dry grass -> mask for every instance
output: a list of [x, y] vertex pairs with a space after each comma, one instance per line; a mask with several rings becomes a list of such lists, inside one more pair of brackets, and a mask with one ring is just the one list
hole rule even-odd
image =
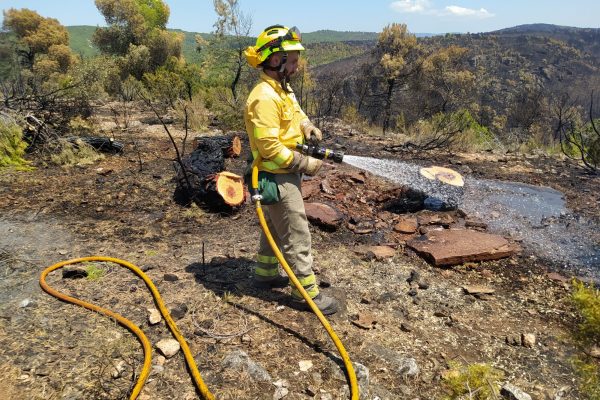
[[59, 140], [58, 150], [50, 156], [52, 162], [57, 165], [68, 167], [77, 165], [81, 166], [94, 164], [99, 160], [104, 159], [104, 155], [96, 151], [89, 145], [79, 140], [74, 143], [64, 140]]

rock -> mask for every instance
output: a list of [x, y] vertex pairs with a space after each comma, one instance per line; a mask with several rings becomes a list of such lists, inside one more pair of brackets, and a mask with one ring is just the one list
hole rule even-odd
[[521, 339], [522, 346], [529, 348], [533, 348], [535, 346], [536, 342], [536, 338], [535, 334], [522, 334]]
[[305, 389], [305, 393], [309, 396], [312, 397], [316, 396], [316, 395], [318, 392], [315, 386], [314, 385], [310, 385]]
[[320, 187], [323, 192], [327, 194], [332, 195], [335, 193], [327, 179], [323, 179], [321, 182]]
[[176, 274], [166, 273], [165, 275], [164, 273], [163, 279], [164, 281], [171, 282], [178, 281], [179, 279], [179, 278]]
[[378, 261], [393, 257], [395, 254], [395, 249], [389, 246], [358, 246], [353, 251], [357, 254], [362, 255], [365, 260], [369, 261], [374, 259]]
[[125, 370], [126, 366], [126, 362], [124, 360], [120, 360], [119, 362], [115, 364], [113, 370], [111, 374], [112, 378], [115, 379], [120, 378], [123, 374]]
[[311, 360], [302, 360], [300, 361], [299, 362], [299, 367], [300, 371], [305, 372], [312, 368], [313, 366], [313, 364]]
[[273, 395], [273, 400], [279, 400], [283, 398], [288, 395], [289, 391], [287, 388], [283, 387], [277, 387]]
[[425, 235], [407, 242], [407, 245], [425, 259], [437, 266], [447, 266], [461, 264], [468, 262], [494, 260], [504, 258], [514, 254], [515, 250], [506, 239], [500, 236], [469, 230], [461, 230], [448, 229], [439, 231], [430, 231]]
[[180, 345], [178, 341], [174, 339], [161, 339], [156, 345], [159, 351], [168, 359], [175, 355], [180, 349]]
[[343, 175], [353, 181], [357, 183], [361, 183], [361, 184], [365, 183], [365, 176], [364, 172], [360, 171], [361, 172], [350, 171], [346, 171]]
[[531, 396], [515, 386], [509, 383], [505, 383], [502, 387], [500, 393], [505, 399], [514, 400], [532, 400]]
[[303, 199], [305, 200], [309, 198], [314, 195], [318, 194], [320, 191], [320, 182], [316, 179], [314, 178], [310, 180], [303, 180], [301, 186], [301, 190]]
[[159, 310], [154, 308], [148, 308], [147, 310], [149, 314], [148, 317], [148, 321], [150, 325], [155, 325], [161, 322], [162, 318], [161, 314]]
[[418, 374], [420, 370], [416, 361], [414, 358], [402, 358], [397, 361], [398, 369], [398, 373], [406, 377], [413, 377]]
[[491, 295], [495, 293], [495, 289], [479, 285], [466, 285], [461, 288], [468, 294], [470, 294], [475, 296], [484, 295]]
[[171, 317], [175, 320], [179, 320], [183, 318], [186, 314], [188, 310], [188, 306], [184, 303], [179, 303], [171, 308], [169, 311], [171, 315]]
[[557, 281], [564, 283], [569, 282], [569, 278], [566, 277], [558, 273], [554, 272], [551, 272], [547, 274], [547, 277], [552, 280]]
[[470, 228], [480, 229], [484, 230], [487, 229], [487, 225], [484, 221], [479, 218], [475, 217], [467, 216], [465, 219], [465, 227]]
[[25, 299], [23, 299], [19, 304], [20, 309], [21, 308], [25, 308], [30, 306], [34, 304], [32, 300], [28, 298]]
[[328, 230], [336, 230], [340, 226], [343, 221], [343, 214], [333, 207], [322, 203], [305, 203], [305, 209], [308, 220], [313, 224]]
[[418, 225], [439, 225], [447, 227], [457, 221], [454, 216], [450, 214], [446, 213], [437, 213], [428, 211], [424, 211], [419, 214], [417, 218]]
[[239, 372], [246, 371], [255, 381], [271, 381], [271, 377], [265, 369], [254, 361], [243, 351], [238, 349], [233, 351], [224, 357], [221, 365], [225, 368], [229, 368]]
[[372, 314], [368, 312], [362, 311], [357, 314], [354, 319], [351, 320], [351, 323], [360, 328], [369, 330], [374, 328], [377, 323], [376, 317]]
[[252, 342], [252, 340], [251, 336], [247, 334], [243, 334], [240, 339], [241, 343], [248, 344]]
[[405, 332], [409, 332], [413, 331], [413, 326], [408, 323], [404, 322], [400, 324], [400, 329]]
[[355, 370], [356, 375], [358, 383], [360, 395], [360, 399], [368, 399], [370, 380], [370, 375], [368, 367], [364, 366], [364, 365], [357, 362], [353, 362], [352, 364]]
[[419, 272], [415, 270], [411, 270], [410, 275], [406, 280], [409, 284], [413, 283], [414, 282], [419, 282], [421, 278]]
[[418, 226], [417, 219], [413, 217], [405, 217], [400, 220], [394, 227], [394, 231], [401, 233], [407, 234], [411, 234], [416, 232], [418, 228]]
[[65, 279], [79, 279], [87, 277], [88, 275], [87, 271], [83, 268], [79, 267], [68, 267], [62, 269], [62, 278]]
[[151, 374], [152, 375], [158, 375], [164, 372], [164, 366], [160, 365], [152, 365]]
[[552, 398], [554, 399], [552, 400], [565, 400], [569, 398], [569, 394], [571, 390], [571, 387], [569, 386], [563, 386], [556, 392]]

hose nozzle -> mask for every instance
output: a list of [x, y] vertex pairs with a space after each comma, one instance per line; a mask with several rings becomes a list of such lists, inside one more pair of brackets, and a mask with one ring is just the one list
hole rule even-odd
[[342, 163], [344, 155], [344, 153], [340, 151], [336, 151], [329, 149], [312, 145], [296, 144], [296, 149], [303, 154], [315, 158], [323, 160], [328, 159], [333, 161], [337, 163]]

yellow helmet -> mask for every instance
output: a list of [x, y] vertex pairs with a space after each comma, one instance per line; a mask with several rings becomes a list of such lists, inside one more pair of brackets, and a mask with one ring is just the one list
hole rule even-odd
[[299, 30], [295, 27], [290, 28], [280, 25], [273, 25], [265, 29], [258, 37], [255, 46], [248, 47], [245, 51], [245, 55], [248, 62], [251, 66], [256, 68], [268, 58], [273, 53], [284, 51], [301, 51], [305, 50], [301, 43], [301, 35]]

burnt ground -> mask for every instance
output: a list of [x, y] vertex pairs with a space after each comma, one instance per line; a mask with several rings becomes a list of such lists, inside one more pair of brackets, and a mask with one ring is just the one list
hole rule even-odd
[[[141, 347], [130, 333], [111, 320], [57, 300], [40, 291], [37, 281], [43, 268], [63, 260], [90, 255], [103, 255], [123, 259], [146, 269], [169, 307], [187, 310], [177, 323], [194, 353], [205, 382], [218, 399], [272, 399], [279, 379], [289, 391], [285, 399], [335, 399], [347, 397], [346, 380], [335, 360], [336, 349], [314, 315], [289, 307], [289, 289], [263, 291], [252, 286], [252, 262], [258, 239], [259, 226], [251, 203], [235, 213], [212, 213], [199, 207], [182, 207], [172, 201], [174, 186], [171, 145], [161, 126], [137, 124], [130, 133], [113, 133], [126, 143], [124, 155], [110, 156], [90, 166], [60, 168], [34, 159], [35, 171], [24, 173], [2, 173], [0, 191], [0, 372], [3, 377], [0, 399], [125, 399], [143, 362]], [[377, 193], [390, 191], [385, 182], [368, 175], [362, 184], [343, 178], [356, 173], [344, 165], [323, 173], [332, 176], [333, 193], [319, 193], [313, 200], [325, 200], [352, 215], [373, 220], [373, 229], [358, 233], [345, 223], [334, 233], [311, 226], [316, 267], [324, 291], [340, 297], [345, 310], [329, 319], [353, 360], [369, 368], [368, 399], [432, 399], [444, 397], [443, 375], [450, 362], [488, 363], [504, 372], [506, 380], [531, 394], [534, 399], [553, 398], [560, 389], [569, 393], [564, 398], [579, 399], [571, 363], [576, 350], [570, 339], [576, 320], [569, 298], [569, 283], [547, 276], [556, 266], [524, 251], [507, 259], [438, 269], [404, 248], [406, 238], [390, 230], [397, 216], [382, 210]], [[386, 140], [338, 135], [327, 142], [336, 142], [355, 155], [375, 155], [453, 167], [479, 178], [494, 178], [550, 186], [564, 193], [571, 211], [599, 221], [600, 181], [573, 162], [558, 157], [486, 154], [422, 155], [385, 152]], [[153, 343], [171, 336], [164, 323], [149, 326], [147, 309], [155, 306], [142, 281], [125, 269], [113, 264], [93, 263], [105, 273], [98, 279], [63, 279], [59, 271], [49, 276], [50, 286], [121, 313], [141, 327]], [[180, 353], [165, 361], [155, 350], [153, 371], [140, 397], [147, 399], [190, 399], [198, 398]], [[263, 381], [247, 370], [224, 365], [223, 360], [235, 350], [243, 350], [271, 376]], [[356, 245], [391, 244], [396, 250], [392, 257], [381, 260], [354, 252]], [[466, 283], [494, 288], [494, 295], [474, 297], [461, 290]], [[244, 160], [228, 160], [228, 171], [242, 173]], [[359, 315], [370, 320], [372, 329], [363, 329], [352, 322]], [[522, 346], [519, 337], [534, 333], [536, 340], [532, 347]], [[414, 270], [424, 284], [417, 288], [407, 282]], [[99, 124], [106, 133], [116, 129], [100, 118]], [[300, 368], [299, 361], [312, 361], [312, 368]], [[406, 368], [414, 360], [420, 372]], [[181, 139], [182, 132], [171, 125], [171, 130]], [[339, 192], [344, 191], [344, 202], [340, 202]], [[118, 363], [121, 372], [112, 376]]]

